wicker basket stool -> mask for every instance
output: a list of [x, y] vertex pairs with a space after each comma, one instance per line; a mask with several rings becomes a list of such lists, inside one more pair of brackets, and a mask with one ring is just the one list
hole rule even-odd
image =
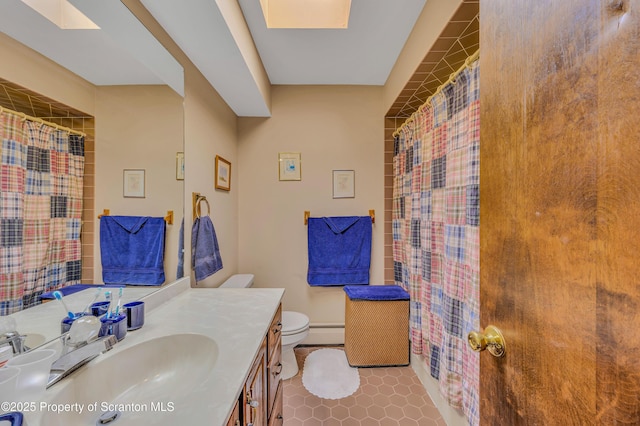
[[345, 296], [345, 340], [344, 349], [349, 365], [353, 367], [372, 367], [405, 366], [409, 364], [409, 294], [399, 286], [391, 285], [366, 286], [362, 285], [344, 286]]

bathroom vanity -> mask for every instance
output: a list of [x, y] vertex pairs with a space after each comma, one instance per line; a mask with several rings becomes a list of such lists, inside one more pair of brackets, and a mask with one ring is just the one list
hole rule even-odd
[[272, 320], [270, 326], [252, 366], [248, 377], [244, 385], [244, 391], [241, 393], [226, 426], [255, 425], [281, 426], [283, 422], [282, 386], [281, 377], [282, 368], [281, 357], [281, 332], [282, 328], [281, 315], [282, 310], [280, 305]]
[[49, 389], [34, 405], [34, 409], [24, 413], [28, 424], [50, 425], [95, 424], [99, 416], [110, 410], [118, 412], [117, 418], [109, 423], [115, 426], [139, 424], [172, 425], [179, 424], [218, 425], [242, 425], [269, 426], [282, 424], [282, 386], [280, 378], [280, 318], [283, 289], [190, 289], [187, 280], [177, 282], [142, 299], [148, 307], [144, 327], [131, 332], [113, 348]]

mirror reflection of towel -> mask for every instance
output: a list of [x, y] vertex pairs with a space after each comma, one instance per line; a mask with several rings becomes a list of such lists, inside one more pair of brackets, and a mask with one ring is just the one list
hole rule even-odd
[[311, 286], [330, 286], [352, 284], [368, 284], [371, 252], [372, 226], [371, 216], [346, 216], [343, 217], [308, 218], [308, 250], [309, 264], [307, 280]]
[[219, 270], [223, 268], [223, 266], [216, 234], [213, 224], [209, 216], [204, 216], [195, 219], [192, 229], [192, 267], [194, 271], [196, 281], [200, 281], [212, 275]]
[[159, 285], [165, 282], [164, 265], [164, 251], [166, 223], [163, 217], [120, 216], [103, 216], [100, 220], [100, 243], [103, 283], [110, 284]]
[[181, 222], [181, 225], [179, 233], [178, 250], [178, 262], [176, 275], [176, 279], [180, 279], [180, 278], [184, 277], [184, 217]]

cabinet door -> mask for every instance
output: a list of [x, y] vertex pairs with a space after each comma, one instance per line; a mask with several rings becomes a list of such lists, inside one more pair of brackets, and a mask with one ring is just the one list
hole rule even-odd
[[277, 390], [275, 398], [275, 404], [274, 402], [272, 413], [269, 422], [269, 426], [283, 426], [283, 403], [282, 390], [283, 386], [281, 384]]
[[276, 392], [281, 382], [281, 373], [283, 367], [281, 361], [281, 347], [279, 343], [273, 350], [269, 364], [268, 371], [268, 416], [271, 417], [274, 402], [276, 398]]
[[280, 345], [281, 339], [282, 321], [281, 323], [282, 313], [282, 309], [281, 304], [273, 318], [267, 335], [268, 345], [268, 352], [267, 350], [268, 358], [268, 363], [271, 364], [272, 356], [276, 350], [276, 346]]
[[265, 426], [267, 418], [267, 390], [266, 367], [266, 341], [263, 341], [263, 344], [255, 361], [250, 374], [246, 382], [245, 389], [245, 402], [244, 417], [246, 426]]
[[226, 426], [239, 426], [241, 425], [240, 416], [240, 400], [242, 400], [242, 396], [241, 398], [238, 402], [237, 400], [236, 403], [229, 419]]

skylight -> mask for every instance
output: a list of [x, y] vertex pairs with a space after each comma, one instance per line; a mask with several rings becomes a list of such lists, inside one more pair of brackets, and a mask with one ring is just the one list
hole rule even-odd
[[348, 25], [351, 4], [351, 0], [260, 0], [261, 7], [264, 15], [267, 28], [329, 29], [330, 28], [346, 29]]
[[62, 29], [99, 29], [99, 27], [86, 16], [66, 0], [20, 0], [46, 18], [57, 26]]

